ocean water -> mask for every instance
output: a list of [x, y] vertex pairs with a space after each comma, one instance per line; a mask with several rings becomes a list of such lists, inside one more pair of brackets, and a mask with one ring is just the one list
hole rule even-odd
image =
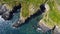
[[1, 19], [0, 20], [0, 34], [43, 34], [43, 32], [41, 31], [38, 32], [33, 26], [36, 26], [39, 21], [40, 21], [41, 17], [42, 16], [37, 16], [37, 17], [30, 20], [29, 21], [29, 22], [25, 24], [18, 28], [13, 28], [12, 25], [13, 24], [19, 19], [19, 13], [15, 13], [12, 19], [13, 20], [9, 20], [5, 21]]

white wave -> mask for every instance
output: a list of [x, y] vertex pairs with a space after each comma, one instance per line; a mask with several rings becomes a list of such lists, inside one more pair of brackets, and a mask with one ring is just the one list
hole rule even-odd
[[5, 21], [2, 17], [0, 14], [0, 21]]

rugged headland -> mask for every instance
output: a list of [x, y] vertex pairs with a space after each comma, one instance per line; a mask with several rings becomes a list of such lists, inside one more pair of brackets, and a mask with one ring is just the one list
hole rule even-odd
[[[43, 32], [45, 32], [50, 31], [50, 30], [54, 32], [54, 34], [57, 34], [58, 31], [58, 34], [59, 34], [60, 30], [59, 32], [60, 28], [60, 16], [59, 18], [60, 14], [60, 9], [59, 11], [60, 6], [59, 8], [60, 4], [59, 5], [58, 0], [38, 0], [40, 1], [36, 0], [12, 0], [14, 1], [10, 0], [9, 1], [7, 0], [3, 1], [5, 0], [1, 0], [0, 3], [0, 16], [1, 14], [3, 19], [4, 18], [6, 20], [10, 20], [12, 17], [13, 18], [14, 13], [17, 13], [15, 12], [19, 10], [20, 12], [20, 17], [17, 22], [12, 25], [12, 26], [17, 28], [24, 24], [31, 19], [36, 17], [40, 15], [42, 15], [42, 17], [38, 23], [37, 25], [40, 26], [36, 28], [39, 30], [43, 30]], [[57, 1], [57, 2], [56, 3], [56, 1]], [[10, 17], [11, 17], [11, 18], [10, 18]]]

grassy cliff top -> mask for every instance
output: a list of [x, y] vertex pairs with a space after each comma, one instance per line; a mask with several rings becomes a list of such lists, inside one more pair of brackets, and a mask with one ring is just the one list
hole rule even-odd
[[26, 18], [27, 17], [28, 17], [34, 13], [36, 12], [40, 5], [41, 4], [45, 1], [43, 0], [23, 0], [21, 1], [22, 9], [22, 16]]

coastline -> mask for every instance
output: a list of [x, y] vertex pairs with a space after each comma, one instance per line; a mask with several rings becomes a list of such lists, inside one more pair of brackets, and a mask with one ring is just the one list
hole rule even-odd
[[[60, 34], [60, 29], [56, 24], [56, 27], [55, 28], [53, 27], [52, 28], [48, 26], [43, 22], [45, 21], [40, 20], [38, 24], [39, 27], [38, 28], [40, 27], [41, 30], [46, 33], [46, 32], [51, 31], [53, 32], [52, 33], [56, 34]], [[54, 29], [55, 30], [51, 30], [53, 29], [54, 28]]]
[[51, 29], [52, 28], [49, 28], [41, 19], [38, 24], [38, 25], [43, 31], [44, 32], [45, 32]]

